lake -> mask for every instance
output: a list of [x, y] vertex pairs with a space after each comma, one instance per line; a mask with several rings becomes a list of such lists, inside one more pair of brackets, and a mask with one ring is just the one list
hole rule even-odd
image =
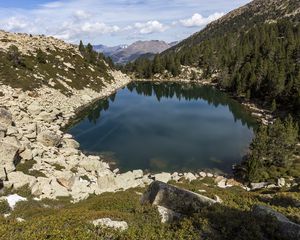
[[231, 98], [227, 94], [208, 86], [202, 86], [194, 84], [135, 82], [106, 99], [101, 100], [89, 108], [80, 116], [80, 120], [68, 130], [80, 144], [83, 151], [87, 153], [102, 155], [114, 163], [123, 171], [138, 169], [148, 170], [152, 172], [166, 171], [171, 172], [176, 171], [180, 172], [213, 169], [227, 173], [231, 172], [232, 165], [239, 162], [248, 150], [256, 123], [249, 112], [239, 103]]

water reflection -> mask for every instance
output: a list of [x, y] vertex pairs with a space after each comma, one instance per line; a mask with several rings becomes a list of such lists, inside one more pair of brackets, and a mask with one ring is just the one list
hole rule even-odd
[[252, 130], [255, 125], [255, 121], [247, 111], [236, 101], [230, 98], [226, 94], [208, 86], [201, 86], [194, 84], [160, 83], [144, 83], [136, 82], [130, 84], [124, 89], [104, 100], [98, 102], [80, 115], [79, 123], [74, 126], [69, 130], [81, 144], [82, 150], [99, 153], [110, 152], [114, 154], [118, 167], [124, 170], [130, 170], [139, 168], [148, 169], [152, 171], [195, 170], [207, 168], [215, 168], [227, 172], [231, 170], [231, 165], [240, 160], [245, 153], [253, 136]]

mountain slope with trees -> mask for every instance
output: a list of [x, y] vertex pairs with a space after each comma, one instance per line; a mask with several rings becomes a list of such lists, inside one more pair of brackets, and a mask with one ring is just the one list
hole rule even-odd
[[248, 98], [259, 98], [273, 105], [280, 104], [288, 106], [293, 110], [300, 109], [300, 12], [300, 2], [296, 0], [255, 0], [247, 5], [231, 12], [220, 19], [210, 24], [206, 28], [180, 43], [174, 47], [155, 57], [154, 62], [146, 59], [138, 59], [135, 63], [126, 65], [125, 70], [135, 72], [137, 77], [151, 78], [154, 74], [162, 73], [166, 70], [176, 76], [180, 74], [181, 65], [197, 67], [203, 71], [202, 79], [214, 77], [220, 85], [240, 96], [244, 96]]
[[26, 34], [17, 34], [0, 31], [0, 83], [11, 86], [15, 88], [21, 88], [25, 90], [32, 90], [43, 86], [47, 86], [53, 88], [58, 89], [65, 93], [71, 93], [71, 89], [79, 90], [88, 87], [99, 92], [104, 85], [114, 80], [113, 73], [114, 69], [111, 61], [102, 54], [94, 52], [92, 47], [89, 43], [86, 47], [82, 44], [81, 49], [74, 45], [68, 44], [52, 37], [38, 36], [34, 36]]

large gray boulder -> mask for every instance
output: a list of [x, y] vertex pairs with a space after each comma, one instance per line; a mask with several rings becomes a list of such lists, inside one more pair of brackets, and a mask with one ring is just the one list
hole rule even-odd
[[12, 125], [12, 115], [9, 111], [4, 108], [0, 108], [0, 125], [2, 125], [2, 126], [7, 128], [8, 127]]
[[295, 223], [291, 221], [286, 217], [282, 214], [275, 211], [271, 208], [265, 206], [257, 205], [255, 206], [254, 206], [252, 211], [255, 216], [259, 217], [263, 217], [270, 216], [274, 218], [278, 221], [279, 225], [279, 228], [283, 237], [287, 239], [300, 239], [300, 225]]
[[141, 200], [142, 204], [151, 204], [157, 206], [161, 206], [171, 210], [177, 213], [180, 213], [186, 215], [190, 213], [196, 212], [203, 207], [211, 205], [218, 202], [207, 197], [187, 190], [178, 188], [174, 186], [158, 181], [155, 181], [149, 186], [148, 190], [144, 194]]
[[0, 108], [0, 139], [4, 137], [5, 137], [7, 130], [7, 128], [11, 126], [12, 124], [12, 114], [7, 110], [3, 108]]
[[60, 143], [61, 137], [53, 132], [49, 131], [44, 131], [40, 133], [39, 133], [37, 137], [37, 141], [41, 143], [45, 146], [48, 147], [52, 147], [56, 146]]
[[6, 180], [7, 174], [15, 170], [15, 166], [18, 160], [19, 156], [19, 149], [18, 147], [4, 142], [0, 142], [0, 179], [2, 180]]

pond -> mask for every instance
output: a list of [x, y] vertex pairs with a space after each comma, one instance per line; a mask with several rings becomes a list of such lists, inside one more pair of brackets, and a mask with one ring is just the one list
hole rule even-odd
[[79, 121], [68, 130], [80, 144], [83, 151], [87, 153], [102, 155], [114, 162], [121, 171], [140, 169], [156, 172], [166, 171], [171, 172], [176, 171], [180, 172], [213, 169], [227, 173], [231, 172], [232, 165], [240, 162], [247, 151], [254, 134], [253, 133], [256, 123], [249, 112], [239, 103], [224, 93], [211, 87], [194, 84], [164, 83], [136, 82], [130, 84], [105, 100], [101, 100], [84, 112]]

